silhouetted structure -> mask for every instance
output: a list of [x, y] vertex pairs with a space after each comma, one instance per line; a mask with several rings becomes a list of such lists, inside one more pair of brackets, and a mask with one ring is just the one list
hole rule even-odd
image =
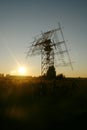
[[[58, 65], [57, 63], [58, 67], [59, 65], [64, 66], [70, 65], [72, 69], [72, 66], [69, 54], [63, 34], [62, 29], [60, 25], [60, 24], [59, 22], [59, 27], [56, 29], [51, 30], [41, 34], [40, 36], [35, 38], [35, 40], [32, 44], [28, 49], [27, 54], [27, 56], [37, 55], [38, 53], [38, 55], [41, 54], [41, 74], [42, 76], [47, 74], [48, 76], [49, 74], [50, 73], [52, 76], [52, 73], [54, 73], [55, 76], [55, 70], [54, 72], [49, 72], [52, 70], [49, 69], [54, 68], [55, 68], [56, 65], [53, 64], [56, 62], [53, 62], [57, 59], [55, 57], [57, 54]], [[64, 53], [66, 53], [67, 57], [68, 58], [64, 58]]]

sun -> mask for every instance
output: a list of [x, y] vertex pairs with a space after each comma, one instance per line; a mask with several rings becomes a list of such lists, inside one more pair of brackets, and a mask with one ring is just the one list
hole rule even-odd
[[26, 75], [26, 68], [22, 66], [20, 66], [18, 70], [19, 75]]

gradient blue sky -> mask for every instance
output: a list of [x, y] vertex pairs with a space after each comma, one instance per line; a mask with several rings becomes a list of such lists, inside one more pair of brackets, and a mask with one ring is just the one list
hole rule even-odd
[[62, 73], [66, 76], [79, 77], [87, 77], [87, 0], [0, 0], [0, 72], [3, 73], [7, 74], [11, 72], [11, 71], [15, 71], [19, 65], [23, 65], [27, 67], [27, 74], [35, 76], [40, 75], [41, 70], [40, 68], [41, 64], [40, 57], [38, 57], [38, 56], [26, 59], [25, 56], [25, 52], [27, 47], [29, 43], [33, 41], [34, 36], [41, 33], [41, 31], [46, 31], [57, 27], [57, 23], [60, 22], [62, 26], [64, 26], [63, 32], [64, 34], [65, 40], [68, 40], [67, 46], [71, 50], [70, 55], [73, 62], [74, 60], [73, 66], [74, 70], [72, 71], [70, 67], [62, 67], [56, 68], [57, 72], [57, 74]]

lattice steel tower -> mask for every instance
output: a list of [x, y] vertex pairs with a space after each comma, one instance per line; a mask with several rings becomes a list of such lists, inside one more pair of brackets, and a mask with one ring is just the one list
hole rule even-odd
[[[61, 26], [60, 27], [60, 22], [58, 25], [59, 27], [56, 29], [51, 30], [44, 33], [41, 33], [38, 38], [37, 36], [34, 41], [35, 42], [31, 42], [33, 43], [28, 47], [27, 56], [31, 56], [34, 55], [32, 56], [39, 54], [37, 55], [41, 54], [41, 75], [45, 75], [46, 74], [48, 69], [50, 68], [48, 67], [54, 66], [55, 68], [56, 64], [55, 66], [56, 55], [57, 57], [58, 64], [56, 65], [60, 66], [58, 65], [65, 66], [70, 65], [73, 70], [72, 66], [71, 61], [67, 47], [66, 42], [65, 42]], [[66, 53], [66, 57], [64, 59], [64, 57]]]

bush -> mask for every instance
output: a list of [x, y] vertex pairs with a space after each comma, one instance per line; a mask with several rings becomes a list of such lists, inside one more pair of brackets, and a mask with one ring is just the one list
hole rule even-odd
[[54, 79], [56, 77], [56, 73], [55, 68], [54, 66], [50, 66], [47, 71], [47, 78], [50, 79]]

